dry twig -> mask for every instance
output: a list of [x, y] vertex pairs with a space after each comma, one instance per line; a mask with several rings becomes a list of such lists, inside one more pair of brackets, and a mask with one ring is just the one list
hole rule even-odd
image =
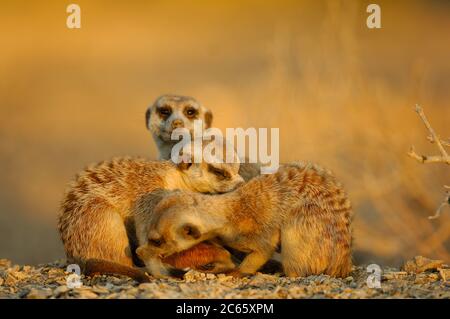
[[[416, 104], [415, 110], [428, 130], [430, 134], [427, 138], [431, 143], [435, 143], [439, 149], [440, 155], [435, 155], [431, 156], [421, 155], [417, 154], [413, 146], [412, 145], [408, 154], [409, 156], [424, 164], [429, 163], [445, 163], [450, 165], [450, 157], [444, 147], [445, 146], [450, 146], [450, 142], [441, 139], [435, 132], [428, 121], [424, 113], [422, 108]], [[438, 208], [435, 215], [427, 217], [430, 219], [435, 219], [439, 217], [441, 212], [443, 208], [450, 205], [450, 186], [443, 186], [446, 190], [446, 195], [443, 201]]]
[[443, 208], [447, 206], [450, 206], [450, 186], [443, 185], [445, 186], [443, 187], [447, 189], [445, 198], [436, 211], [435, 215], [427, 217], [429, 218], [427, 219], [435, 219], [441, 216], [440, 215], [440, 214]]

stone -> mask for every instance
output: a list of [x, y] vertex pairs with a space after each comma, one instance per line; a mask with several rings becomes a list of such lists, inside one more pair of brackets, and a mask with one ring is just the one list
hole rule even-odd
[[409, 274], [405, 271], [398, 271], [396, 272], [387, 272], [382, 275], [382, 279], [386, 280], [401, 279]]
[[11, 261], [7, 259], [0, 259], [0, 268], [10, 268], [11, 266]]
[[444, 261], [440, 260], [434, 260], [426, 258], [422, 256], [417, 256], [412, 260], [410, 260], [405, 263], [403, 267], [403, 270], [409, 273], [419, 273], [424, 272], [428, 270], [436, 270], [442, 266]]

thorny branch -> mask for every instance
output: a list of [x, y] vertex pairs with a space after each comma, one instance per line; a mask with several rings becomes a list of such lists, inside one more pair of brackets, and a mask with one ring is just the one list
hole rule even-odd
[[[439, 149], [440, 155], [435, 155], [431, 156], [421, 155], [417, 154], [413, 146], [412, 145], [408, 154], [408, 155], [421, 163], [445, 163], [450, 165], [450, 157], [444, 147], [445, 146], [450, 147], [450, 141], [446, 141], [441, 139], [435, 132], [428, 121], [423, 111], [422, 107], [416, 104], [415, 110], [428, 130], [430, 134], [427, 138], [431, 143], [435, 143]], [[445, 197], [443, 201], [438, 208], [435, 215], [427, 217], [430, 219], [435, 219], [439, 217], [442, 210], [445, 206], [450, 206], [450, 186], [445, 185], [446, 193]]]

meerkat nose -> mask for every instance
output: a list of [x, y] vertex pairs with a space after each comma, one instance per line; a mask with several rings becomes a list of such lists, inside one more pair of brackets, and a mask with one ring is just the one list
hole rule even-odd
[[237, 183], [236, 184], [237, 187], [241, 186], [246, 183], [245, 182], [245, 181], [241, 176], [237, 176], [236, 179]]
[[184, 127], [184, 124], [182, 120], [181, 119], [177, 119], [173, 121], [171, 125], [172, 127], [172, 129], [180, 128]]

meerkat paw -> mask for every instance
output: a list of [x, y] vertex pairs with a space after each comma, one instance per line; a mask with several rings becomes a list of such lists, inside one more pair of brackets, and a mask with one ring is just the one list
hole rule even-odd
[[151, 278], [154, 279], [166, 279], [170, 278], [170, 275], [165, 273], [150, 273]]
[[140, 277], [136, 279], [139, 283], [147, 283], [151, 282], [154, 278], [149, 274], [146, 272], [144, 272], [142, 276], [138, 276]]

